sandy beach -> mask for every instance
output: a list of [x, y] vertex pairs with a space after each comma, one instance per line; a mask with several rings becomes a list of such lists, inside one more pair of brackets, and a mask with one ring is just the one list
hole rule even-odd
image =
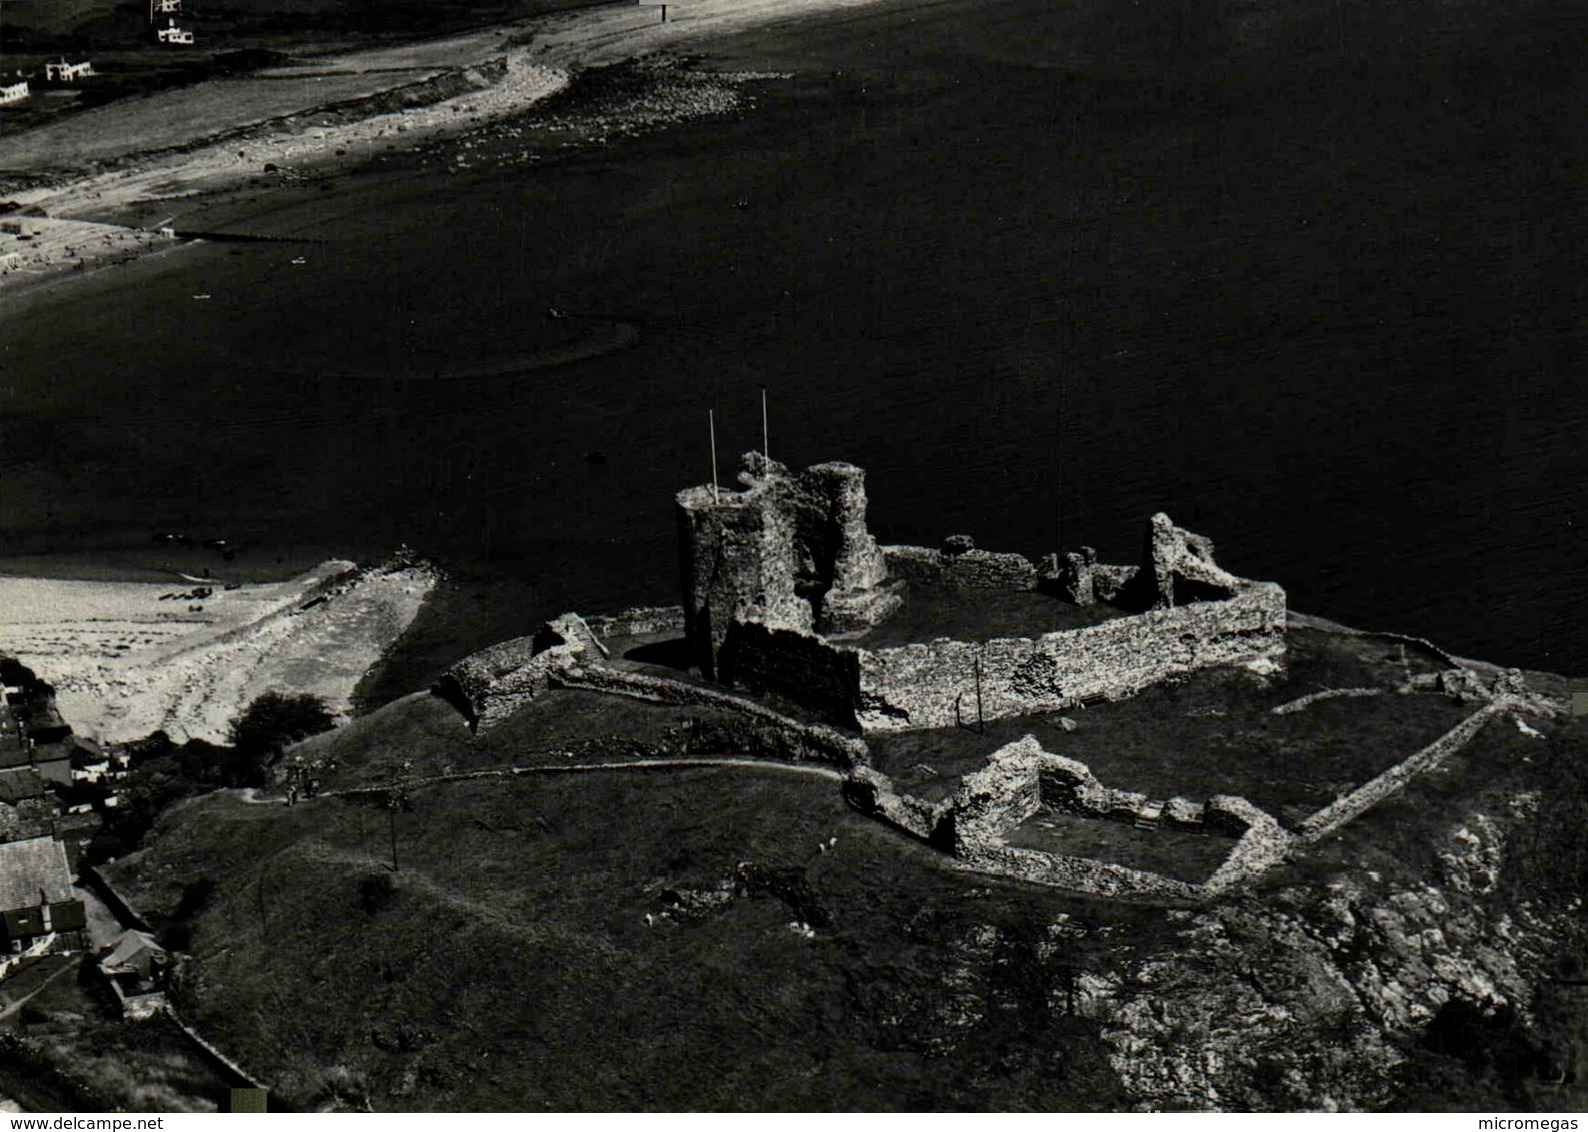
[[413, 621], [438, 579], [431, 569], [414, 566], [360, 570], [350, 561], [329, 561], [289, 581], [226, 588], [223, 583], [192, 579], [172, 583], [100, 582], [0, 576], [0, 653], [16, 656], [57, 689], [58, 707], [76, 731], [106, 742], [128, 741], [162, 729], [179, 742], [192, 738], [225, 743], [229, 724], [254, 698], [266, 691], [316, 694], [345, 719], [356, 684]]

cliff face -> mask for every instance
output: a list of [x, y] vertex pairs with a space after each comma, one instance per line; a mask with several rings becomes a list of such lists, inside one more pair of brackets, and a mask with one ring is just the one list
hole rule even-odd
[[1540, 797], [1524, 790], [1447, 828], [1426, 875], [1392, 881], [1375, 869], [1347, 875], [1320, 886], [1288, 883], [1195, 913], [1171, 913], [1183, 922], [1177, 944], [1092, 984], [1085, 1012], [1101, 1021], [1112, 1065], [1140, 1107], [1156, 1109], [1287, 1110], [1356, 1110], [1467, 1107], [1532, 1098], [1535, 1107], [1571, 1109], [1572, 1068], [1583, 1061], [1581, 1023], [1562, 1007], [1555, 972], [1584, 946], [1580, 899], [1566, 887], [1544, 892], [1530, 848], [1513, 853], [1511, 843], [1538, 813]]

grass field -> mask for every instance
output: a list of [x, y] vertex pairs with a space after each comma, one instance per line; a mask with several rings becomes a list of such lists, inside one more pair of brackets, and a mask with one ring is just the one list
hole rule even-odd
[[510, 766], [611, 760], [662, 755], [729, 756], [755, 753], [709, 746], [695, 740], [703, 725], [730, 726], [738, 720], [727, 713], [704, 707], [676, 707], [581, 690], [559, 689], [536, 698], [500, 724], [479, 735], [472, 734], [455, 708], [430, 695], [406, 697], [344, 727], [300, 744], [293, 752], [316, 761], [334, 760], [338, 767], [326, 786], [354, 786], [378, 781], [392, 768], [409, 761], [415, 776]]
[[856, 642], [867, 648], [881, 648], [929, 641], [938, 637], [972, 641], [985, 641], [999, 638], [1026, 637], [1092, 625], [1124, 614], [1108, 605], [1078, 606], [1070, 602], [1036, 592], [949, 590], [912, 582], [902, 609]]
[[[144, 912], [186, 941], [193, 955], [181, 999], [207, 1035], [266, 1079], [293, 1107], [455, 1109], [1108, 1109], [1127, 1105], [1095, 1022], [1071, 1013], [1078, 971], [1102, 981], [1202, 947], [1205, 915], [1102, 901], [957, 870], [947, 858], [849, 810], [829, 782], [743, 769], [691, 769], [456, 783], [422, 790], [396, 816], [372, 801], [320, 798], [291, 807], [246, 805], [229, 793], [194, 799], [165, 814], [144, 849], [109, 870]], [[1422, 891], [1430, 878], [1448, 886], [1461, 827], [1534, 797], [1544, 837], [1559, 837], [1570, 812], [1577, 738], [1531, 739], [1500, 718], [1465, 751], [1310, 852], [1260, 879], [1257, 900], [1234, 897], [1247, 921], [1272, 897], [1288, 930], [1340, 882]], [[1014, 840], [1201, 880], [1230, 841], [1040, 814]], [[460, 759], [497, 756], [470, 746], [445, 706], [416, 697], [330, 737], [365, 773], [390, 754], [449, 749]], [[651, 708], [560, 692], [513, 719], [488, 740], [510, 751], [534, 734], [568, 739], [610, 726], [638, 735]], [[1512, 874], [1499, 895], [1524, 919], [1560, 894], [1545, 876]], [[1405, 1088], [1427, 1090], [1449, 1062], [1419, 1052]], [[1272, 1001], [1308, 1002], [1305, 978]], [[1549, 1025], [1575, 1033], [1553, 1005]], [[1522, 854], [1559, 851], [1519, 842]], [[1260, 959], [1282, 969], [1288, 952]]]

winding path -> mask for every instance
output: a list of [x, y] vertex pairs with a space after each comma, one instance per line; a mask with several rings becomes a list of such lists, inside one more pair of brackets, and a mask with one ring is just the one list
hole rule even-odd
[[[367, 785], [319, 792], [302, 800], [382, 794], [395, 789], [409, 791], [456, 782], [534, 774], [580, 773], [608, 771], [716, 768], [744, 768], [813, 776], [841, 782], [846, 776], [837, 769], [823, 765], [748, 758], [686, 758], [682, 759], [644, 759], [621, 762], [517, 766], [426, 776], [388, 784]], [[241, 803], [249, 805], [289, 805], [288, 798], [261, 796], [257, 788], [250, 787], [230, 791]]]

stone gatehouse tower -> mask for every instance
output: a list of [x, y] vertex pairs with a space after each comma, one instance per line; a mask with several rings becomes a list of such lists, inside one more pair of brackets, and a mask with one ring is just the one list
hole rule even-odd
[[883, 552], [867, 528], [864, 470], [849, 463], [822, 463], [797, 473], [755, 451], [742, 456], [738, 490], [696, 486], [677, 493], [686, 635], [694, 662], [708, 678], [731, 680], [733, 674], [720, 671], [719, 654], [731, 623], [752, 618], [769, 627], [840, 637], [872, 628], [900, 608], [902, 583], [890, 582]]

